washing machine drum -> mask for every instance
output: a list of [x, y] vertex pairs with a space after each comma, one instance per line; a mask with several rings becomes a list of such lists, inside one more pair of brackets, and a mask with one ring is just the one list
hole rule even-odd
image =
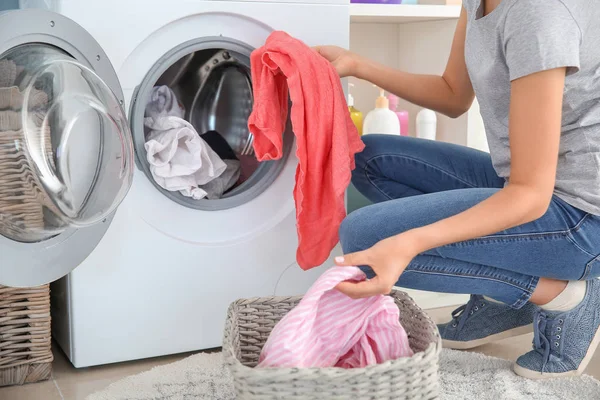
[[58, 48], [50, 45], [35, 43], [15, 47], [0, 56], [0, 235], [14, 241], [27, 243], [44, 241], [72, 228], [82, 228], [98, 223], [113, 212], [128, 190], [132, 177], [132, 147], [126, 119], [118, 101], [109, 87], [92, 71]]
[[190, 120], [200, 132], [217, 131], [221, 134], [235, 153], [239, 155], [251, 154], [253, 138], [249, 131], [247, 121], [250, 115], [253, 103], [251, 82], [248, 70], [240, 65], [232, 63], [223, 65], [213, 70], [211, 74], [207, 76], [201, 88], [196, 95], [190, 111]]
[[177, 93], [186, 110], [187, 118], [201, 135], [210, 131], [216, 131], [223, 137], [236, 155], [241, 156], [252, 154], [252, 148], [253, 138], [249, 131], [247, 121], [251, 113], [253, 104], [253, 96], [249, 60], [241, 60], [247, 56], [224, 50], [214, 50], [210, 49], [189, 54], [176, 62], [162, 74], [157, 83], [169, 86]]
[[[288, 122], [283, 133], [283, 153], [280, 159], [259, 162], [254, 151], [254, 139], [248, 127], [248, 119], [252, 111], [254, 101], [250, 61], [251, 47], [233, 39], [232, 38], [205, 38], [178, 46], [159, 59], [136, 88], [132, 100], [130, 119], [138, 166], [159, 192], [181, 206], [202, 211], [220, 211], [243, 207], [267, 191], [280, 175], [293, 150], [294, 135]], [[167, 190], [156, 182], [147, 159], [146, 142], [149, 132], [144, 125], [147, 104], [153, 89], [158, 86], [168, 86], [174, 93], [185, 112], [185, 118], [213, 150], [224, 160], [237, 160], [239, 164], [239, 177], [222, 195], [211, 198], [193, 199], [178, 192]]]

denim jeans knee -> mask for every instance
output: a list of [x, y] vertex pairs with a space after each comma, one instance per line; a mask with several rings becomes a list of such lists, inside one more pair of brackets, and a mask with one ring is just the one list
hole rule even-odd
[[344, 253], [349, 253], [353, 252], [358, 251], [357, 245], [358, 233], [360, 229], [358, 226], [360, 225], [358, 215], [361, 211], [360, 209], [353, 212], [347, 216], [342, 222], [339, 229], [339, 234], [340, 242], [342, 246]]
[[381, 215], [378, 211], [380, 207], [379, 203], [358, 209], [347, 216], [343, 221], [339, 229], [340, 242], [345, 253], [360, 251], [365, 250], [371, 247], [384, 237], [380, 236], [383, 230], [382, 227], [387, 218], [386, 214]]

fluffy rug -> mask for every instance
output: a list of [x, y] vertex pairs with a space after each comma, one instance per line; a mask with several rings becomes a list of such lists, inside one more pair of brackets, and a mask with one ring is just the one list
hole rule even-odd
[[[561, 400], [571, 398], [582, 400], [600, 400], [600, 382], [588, 376], [579, 378], [542, 381], [530, 381], [517, 377], [511, 370], [511, 362], [474, 353], [443, 350], [440, 363], [442, 396], [440, 400]], [[109, 386], [104, 390], [88, 397], [87, 400], [186, 400], [190, 399], [221, 400], [231, 400], [235, 398], [229, 373], [222, 364], [220, 352], [211, 354], [198, 354], [172, 364], [155, 368], [150, 371], [126, 378]]]

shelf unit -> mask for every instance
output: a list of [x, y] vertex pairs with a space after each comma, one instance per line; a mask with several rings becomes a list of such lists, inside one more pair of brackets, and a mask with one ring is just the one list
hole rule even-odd
[[375, 4], [350, 4], [350, 13], [351, 23], [390, 23], [397, 24], [446, 20], [458, 19], [460, 15], [461, 9], [461, 5], [411, 5]]
[[[462, 9], [462, 5], [420, 4], [416, 5], [402, 4], [350, 4], [350, 50], [386, 65], [413, 73], [430, 74], [439, 74], [443, 73], [450, 51], [456, 25]], [[457, 119], [453, 119], [438, 115], [438, 140], [464, 145], [487, 151], [484, 128], [480, 117], [478, 104], [474, 103], [472, 109], [466, 114]], [[368, 82], [350, 78], [350, 82], [355, 83], [352, 92], [356, 106], [365, 114], [373, 108], [377, 92]], [[410, 134], [415, 135], [415, 116], [421, 108], [400, 100], [399, 106], [410, 113]]]

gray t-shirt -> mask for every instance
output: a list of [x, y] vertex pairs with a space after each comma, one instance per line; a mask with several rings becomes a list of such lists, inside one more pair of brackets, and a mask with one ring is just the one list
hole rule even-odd
[[593, 0], [503, 0], [489, 15], [483, 16], [483, 0], [463, 0], [468, 15], [468, 19], [465, 53], [467, 68], [480, 106], [494, 168], [501, 177], [508, 178], [510, 174], [510, 156], [508, 129], [511, 81], [541, 71], [561, 67], [568, 67], [563, 100], [561, 137], [555, 190], [555, 194], [570, 204], [582, 210], [600, 216], [600, 4]]

